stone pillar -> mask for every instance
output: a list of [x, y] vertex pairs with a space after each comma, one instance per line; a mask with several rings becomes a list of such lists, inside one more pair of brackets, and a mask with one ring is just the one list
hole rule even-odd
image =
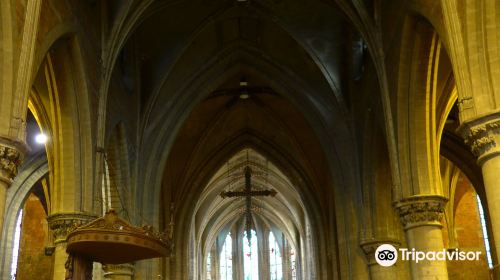
[[[500, 149], [499, 145], [500, 141], [500, 113], [496, 113], [484, 116], [468, 121], [461, 125], [459, 130], [466, 143], [470, 146], [473, 153], [478, 157], [477, 162], [481, 168], [483, 176], [490, 222], [492, 227], [493, 239], [496, 242], [494, 248], [498, 257], [500, 254]], [[500, 265], [496, 262], [493, 269], [494, 279], [500, 279]]]
[[368, 264], [370, 277], [371, 280], [395, 280], [399, 279], [398, 274], [397, 266], [397, 262], [394, 266], [385, 267], [378, 264], [375, 259], [375, 252], [378, 247], [383, 244], [388, 244], [394, 246], [397, 250], [401, 244], [397, 241], [388, 239], [386, 240], [375, 240], [363, 241], [360, 245], [364, 252], [366, 256]]
[[17, 167], [21, 164], [24, 154], [26, 150], [26, 146], [22, 143], [12, 141], [6, 138], [0, 137], [0, 234], [3, 229], [4, 215], [4, 211], [6, 203], [6, 193], [14, 178], [17, 174]]
[[261, 231], [262, 236], [261, 237], [261, 242], [258, 243], [258, 247], [259, 253], [258, 255], [259, 259], [259, 269], [260, 277], [259, 279], [265, 280], [269, 280], [270, 278], [270, 258], [269, 245], [270, 247], [269, 240], [269, 233], [270, 231], [266, 228]]
[[53, 233], [54, 237], [54, 263], [53, 280], [65, 280], [66, 269], [65, 265], [68, 258], [68, 254], [66, 252], [66, 239], [68, 234], [78, 226], [86, 223], [96, 218], [95, 216], [84, 213], [59, 213], [50, 215], [47, 219], [49, 226]]
[[[442, 233], [442, 225], [441, 223], [447, 198], [436, 195], [418, 195], [405, 198], [396, 203], [395, 207], [399, 213], [406, 235], [408, 250], [414, 249], [420, 251], [442, 251], [444, 248]], [[447, 268], [446, 261], [427, 261], [425, 260], [418, 263], [414, 262], [410, 262], [410, 266], [412, 279], [427, 280], [448, 279]]]
[[125, 264], [107, 264], [103, 265], [104, 277], [104, 279], [123, 280], [132, 280], [134, 275], [134, 265], [129, 263]]
[[284, 237], [283, 238], [283, 250], [282, 254], [283, 268], [283, 276], [284, 280], [288, 280], [292, 279], [291, 267], [290, 254], [291, 247], [288, 240]]
[[243, 235], [239, 234], [237, 229], [233, 228], [231, 232], [232, 240], [232, 246], [233, 264], [232, 262], [233, 268], [233, 275], [234, 279], [243, 279], [244, 275], [243, 250], [243, 242], [246, 242], [246, 239], [243, 238]]

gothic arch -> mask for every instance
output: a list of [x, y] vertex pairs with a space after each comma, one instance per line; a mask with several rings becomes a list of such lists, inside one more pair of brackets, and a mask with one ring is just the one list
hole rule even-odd
[[[149, 201], [153, 197], [158, 197], [161, 178], [161, 170], [164, 170], [166, 159], [177, 132], [195, 106], [201, 102], [210, 92], [214, 88], [224, 80], [238, 73], [243, 69], [248, 69], [256, 75], [265, 79], [279, 92], [288, 92], [291, 100], [303, 112], [310, 124], [315, 124], [314, 131], [318, 134], [326, 155], [330, 156], [331, 172], [337, 175], [331, 177], [347, 179], [349, 172], [342, 173], [342, 170], [350, 168], [339, 166], [338, 157], [349, 158], [347, 149], [338, 149], [333, 143], [340, 145], [347, 143], [350, 137], [346, 123], [342, 121], [343, 117], [339, 116], [339, 112], [333, 111], [327, 107], [328, 101], [313, 103], [308, 99], [305, 93], [313, 91], [308, 86], [301, 83], [299, 78], [295, 76], [290, 76], [288, 70], [277, 68], [264, 59], [249, 51], [231, 51], [215, 65], [206, 66], [212, 71], [204, 73], [203, 69], [197, 76], [200, 82], [194, 83], [190, 82], [185, 89], [176, 92], [177, 97], [171, 97], [179, 103], [168, 110], [168, 116], [160, 116], [164, 121], [160, 123], [156, 121], [149, 121], [153, 124], [160, 124], [160, 127], [144, 128], [143, 131], [154, 131], [158, 137], [154, 138], [154, 143], [142, 142], [146, 146], [151, 147], [150, 153], [144, 155], [146, 160], [145, 169], [148, 173], [142, 176], [148, 178], [143, 185], [153, 186], [154, 190], [149, 197], [142, 197], [139, 193], [138, 198], [143, 201]], [[325, 124], [325, 117], [320, 114], [328, 111], [333, 113], [338, 121], [332, 120]], [[337, 128], [335, 132], [324, 128], [331, 125]], [[274, 77], [279, 83], [267, 79], [266, 77]], [[346, 182], [338, 182], [337, 186], [344, 186]], [[151, 216], [157, 219], [158, 215], [153, 212]], [[240, 62], [234, 64], [235, 59]]]
[[[199, 175], [191, 181], [187, 182], [185, 186], [204, 186], [220, 167], [219, 163], [227, 161], [233, 155], [244, 147], [248, 147], [257, 151], [276, 164], [279, 169], [288, 171], [286, 175], [290, 180], [296, 184], [300, 184], [301, 189], [308, 185], [308, 179], [300, 171], [300, 167], [290, 158], [280, 152], [278, 148], [255, 136], [247, 135], [243, 135], [228, 143], [223, 143], [220, 150], [217, 151], [204, 162], [195, 173]], [[305, 244], [304, 245], [310, 257], [304, 265], [304, 274], [313, 276], [321, 274], [320, 270], [325, 269], [321, 261], [322, 256], [312, 248], [320, 248], [327, 238], [323, 235], [324, 231], [319, 226], [320, 222], [310, 217], [320, 217], [314, 195], [303, 191], [299, 191], [305, 212], [305, 216], [310, 218], [308, 223], [310, 227], [310, 231], [304, 231]], [[191, 258], [197, 258], [198, 253], [186, 253], [192, 252], [193, 248], [188, 244], [195, 244], [195, 241], [186, 242], [183, 238], [194, 238], [195, 236], [189, 237], [189, 233], [194, 234], [193, 226], [195, 226], [194, 221], [184, 218], [189, 217], [194, 218], [195, 205], [188, 205], [182, 209], [178, 209], [175, 214], [176, 223], [175, 244], [185, 244], [185, 248], [177, 247], [176, 260], [182, 263], [192, 263], [194, 267], [183, 267], [184, 272], [173, 276], [179, 278], [190, 274], [196, 272], [197, 260]], [[199, 195], [198, 191], [194, 190], [186, 192], [190, 195], [181, 200], [199, 201]], [[234, 203], [230, 208], [224, 211], [230, 211], [242, 206]]]
[[[33, 82], [30, 104], [39, 115], [42, 128], [49, 133], [50, 140], [47, 144], [47, 155], [50, 167], [50, 182], [54, 186], [53, 205], [56, 211], [66, 209], [65, 211], [84, 210], [89, 212], [93, 210], [93, 183], [94, 179], [92, 133], [90, 122], [89, 99], [86, 82], [86, 77], [81, 55], [79, 43], [76, 36], [68, 36], [64, 35], [54, 41], [45, 55], [44, 59]], [[80, 201], [65, 201], [67, 196], [76, 193], [82, 193]], [[76, 209], [66, 208], [68, 203], [74, 204]]]
[[7, 202], [5, 210], [4, 223], [1, 242], [2, 244], [2, 252], [0, 252], [0, 270], [2, 279], [10, 279], [10, 267], [12, 260], [12, 245], [16, 220], [19, 212], [34, 184], [44, 177], [48, 175], [49, 167], [45, 154], [41, 153], [24, 165], [10, 187], [7, 192]]
[[444, 124], [456, 98], [456, 92], [454, 88], [453, 73], [447, 56], [441, 47], [441, 41], [433, 26], [423, 18], [408, 16], [405, 22], [402, 38], [398, 79], [397, 84], [397, 110], [398, 130], [397, 134], [400, 153], [400, 168], [402, 176], [403, 188], [401, 193], [395, 194], [399, 197], [403, 197], [416, 194], [443, 194], [440, 184], [439, 171], [439, 144]]

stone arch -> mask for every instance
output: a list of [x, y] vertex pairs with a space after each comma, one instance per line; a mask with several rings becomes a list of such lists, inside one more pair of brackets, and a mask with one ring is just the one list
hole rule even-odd
[[[325, 152], [330, 158], [331, 172], [336, 175], [331, 177], [343, 180], [348, 180], [349, 172], [343, 173], [344, 167], [339, 166], [338, 158], [347, 155], [348, 150], [338, 150], [334, 144], [347, 143], [350, 137], [346, 123], [342, 122], [338, 112], [333, 111], [335, 119], [330, 120], [334, 123], [337, 119], [335, 137], [329, 133], [333, 133], [324, 127], [332, 123], [325, 123], [326, 116], [321, 116], [322, 112], [332, 112], [330, 108], [326, 108], [327, 100], [313, 103], [303, 94], [311, 91], [310, 87], [300, 82], [300, 78], [292, 75], [288, 69], [282, 69], [250, 51], [229, 51], [217, 64], [208, 66], [213, 71], [202, 73], [206, 69], [201, 69], [199, 74], [195, 75], [200, 82], [189, 81], [185, 89], [178, 91], [173, 99], [177, 102], [174, 108], [169, 108], [168, 112], [168, 121], [162, 122], [160, 127], [142, 129], [150, 131], [154, 130], [156, 135], [155, 142], [150, 144], [144, 144], [152, 149], [146, 157], [145, 169], [148, 173], [141, 177], [149, 178], [142, 184], [154, 187], [154, 191], [150, 192], [150, 196], [141, 197], [142, 193], [137, 195], [140, 200], [149, 202], [152, 197], [158, 197], [161, 183], [161, 173], [164, 169], [169, 150], [175, 139], [175, 135], [188, 116], [190, 111], [207, 96], [213, 88], [229, 77], [239, 72], [242, 67], [249, 69], [258, 76], [267, 80], [279, 92], [288, 92], [292, 103], [304, 112], [309, 123], [314, 125], [313, 129], [318, 134]], [[264, 78], [267, 77], [276, 77], [277, 82]], [[342, 186], [347, 183], [340, 181], [337, 186]], [[153, 212], [151, 216], [155, 219], [159, 216]], [[159, 116], [164, 120], [166, 120], [167, 116]], [[154, 124], [159, 124], [155, 120]], [[327, 140], [332, 138], [336, 140]]]
[[398, 125], [399, 129], [398, 133], [402, 179], [404, 189], [396, 196], [403, 197], [418, 194], [443, 194], [440, 184], [439, 171], [439, 144], [444, 124], [456, 98], [454, 87], [453, 73], [447, 56], [441, 47], [441, 41], [433, 26], [421, 17], [408, 16], [404, 24], [401, 47], [398, 82], [397, 87], [398, 96], [397, 105]]
[[[206, 184], [213, 175], [221, 162], [224, 162], [243, 147], [248, 147], [257, 151], [276, 164], [279, 169], [290, 171], [285, 174], [295, 183], [299, 184], [302, 190], [309, 184], [307, 176], [300, 171], [300, 167], [291, 158], [280, 152], [278, 147], [273, 146], [257, 136], [247, 135], [243, 135], [232, 140], [231, 142], [222, 144], [220, 149], [213, 153], [196, 173], [200, 175], [185, 184], [188, 186], [202, 186]], [[324, 246], [326, 238], [319, 222], [312, 217], [318, 218], [321, 216], [313, 194], [306, 191], [300, 191], [301, 200], [304, 204], [305, 216], [311, 218], [308, 223], [309, 230], [304, 230], [305, 236], [303, 245], [311, 258], [304, 261], [303, 265], [304, 274], [313, 277], [315, 275], [324, 274], [325, 266], [321, 261], [324, 257], [314, 249]], [[177, 247], [176, 260], [185, 263], [189, 263], [193, 265], [191, 271], [196, 272], [195, 267], [199, 266], [196, 263], [197, 253], [186, 253], [193, 251], [192, 245], [194, 241], [186, 242], [181, 238], [190, 238], [188, 233], [194, 234], [193, 227], [194, 220], [190, 220], [186, 217], [196, 217], [192, 212], [196, 210], [194, 205], [189, 205], [176, 213], [176, 225], [175, 244], [185, 244], [185, 248]], [[198, 201], [199, 194], [195, 190], [186, 192], [190, 194], [182, 200], [184, 201]], [[181, 278], [189, 274], [188, 267], [183, 267], [184, 272], [181, 272], [173, 277]], [[226, 211], [235, 210], [239, 205], [235, 205]]]
[[45, 154], [40, 154], [35, 158], [33, 158], [30, 162], [26, 163], [15, 178], [11, 186], [7, 191], [6, 206], [4, 220], [5, 221], [3, 229], [1, 242], [2, 244], [0, 255], [0, 270], [2, 279], [10, 279], [10, 267], [12, 260], [12, 245], [16, 221], [18, 213], [31, 190], [34, 184], [44, 177], [48, 175], [49, 167]]
[[[49, 134], [49, 141], [47, 145], [47, 155], [50, 167], [50, 179], [54, 189], [53, 201], [54, 211], [73, 211], [78, 210], [91, 212], [93, 207], [93, 185], [94, 178], [93, 169], [93, 158], [92, 131], [90, 124], [89, 98], [86, 81], [86, 76], [82, 60], [78, 38], [74, 35], [69, 35], [63, 24], [59, 32], [53, 32], [62, 36], [56, 39], [55, 35], [49, 37], [47, 44], [53, 41], [44, 57], [43, 61], [33, 82], [30, 103], [36, 112], [41, 115], [41, 125]], [[73, 201], [64, 201], [75, 193], [82, 193]]]

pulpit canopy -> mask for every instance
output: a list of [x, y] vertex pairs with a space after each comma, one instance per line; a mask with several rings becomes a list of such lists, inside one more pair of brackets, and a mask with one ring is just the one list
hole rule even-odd
[[167, 256], [171, 254], [172, 244], [168, 234], [155, 232], [150, 226], [138, 227], [133, 226], [118, 216], [115, 211], [111, 209], [105, 215], [77, 228], [68, 234], [67, 239], [67, 252], [79, 255], [93, 261], [108, 264], [116, 264], [133, 262], [140, 260]]

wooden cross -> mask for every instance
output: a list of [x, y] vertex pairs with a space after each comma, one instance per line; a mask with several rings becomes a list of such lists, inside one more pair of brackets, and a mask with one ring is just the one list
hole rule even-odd
[[245, 189], [242, 191], [225, 191], [220, 194], [222, 198], [231, 197], [245, 197], [246, 203], [246, 209], [245, 213], [246, 217], [246, 227], [247, 239], [250, 247], [251, 234], [252, 224], [251, 203], [252, 196], [274, 196], [278, 193], [273, 189], [257, 191], [252, 189], [251, 179], [252, 171], [248, 165], [244, 170], [245, 174]]

